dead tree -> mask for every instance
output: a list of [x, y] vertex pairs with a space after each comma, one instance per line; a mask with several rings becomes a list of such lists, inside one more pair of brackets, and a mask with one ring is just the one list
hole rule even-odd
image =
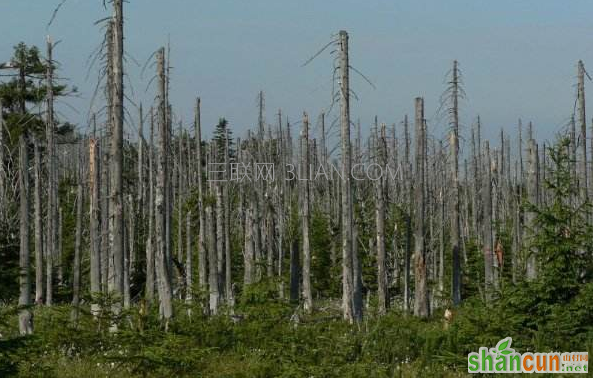
[[150, 130], [149, 141], [147, 150], [148, 154], [148, 224], [148, 228], [146, 238], [146, 270], [145, 293], [145, 299], [148, 305], [151, 303], [154, 297], [155, 283], [155, 234], [154, 230], [155, 216], [155, 197], [154, 174], [154, 116], [153, 109], [151, 106], [149, 115], [150, 119]]
[[380, 315], [385, 314], [388, 303], [387, 292], [387, 278], [386, 261], [385, 238], [385, 185], [384, 170], [386, 167], [387, 152], [385, 123], [381, 127], [379, 142], [375, 152], [377, 155], [377, 163], [379, 166], [379, 171], [378, 178], [375, 183], [375, 191], [376, 207], [375, 212], [376, 234], [377, 256], [377, 277], [378, 289], [377, 293], [378, 297], [378, 310]]
[[199, 224], [198, 247], [198, 283], [201, 291], [205, 290], [207, 286], [207, 267], [205, 235], [206, 230], [205, 225], [204, 211], [202, 173], [202, 151], [201, 128], [201, 102], [200, 97], [196, 99], [195, 111], [194, 128], [196, 148], [196, 159], [198, 195], [198, 214]]
[[156, 191], [155, 196], [155, 220], [156, 250], [155, 265], [157, 277], [157, 283], [160, 305], [160, 314], [167, 321], [173, 316], [172, 301], [172, 295], [170, 271], [168, 267], [166, 249], [166, 231], [165, 226], [166, 220], [165, 201], [164, 197], [167, 192], [168, 180], [169, 176], [168, 169], [168, 157], [169, 153], [168, 148], [169, 144], [168, 139], [169, 132], [168, 128], [165, 93], [165, 75], [164, 48], [160, 48], [157, 54], [157, 67], [159, 83], [159, 123], [158, 121], [159, 135], [158, 168]]
[[0, 99], [0, 219], [4, 219], [5, 215], [5, 210], [6, 202], [5, 204], [6, 184], [6, 177], [4, 165], [5, 156], [4, 153], [4, 128], [3, 106], [2, 99]]
[[48, 189], [47, 202], [47, 237], [46, 260], [46, 305], [51, 305], [53, 301], [53, 272], [54, 258], [57, 252], [56, 250], [57, 242], [56, 236], [58, 215], [56, 202], [57, 200], [57, 179], [55, 165], [54, 117], [53, 112], [53, 77], [52, 42], [48, 36], [47, 45], [47, 56], [48, 61], [46, 74], [47, 104], [46, 124], [47, 162]]
[[33, 141], [34, 145], [34, 182], [35, 186], [34, 199], [34, 211], [35, 243], [35, 303], [39, 305], [43, 304], [43, 236], [42, 205], [41, 169], [41, 155], [38, 141], [37, 141], [36, 137]]
[[353, 322], [354, 318], [353, 284], [352, 217], [352, 186], [350, 178], [351, 170], [350, 116], [349, 93], [350, 95], [349, 79], [348, 35], [346, 31], [340, 31], [339, 36], [339, 61], [340, 77], [339, 81], [341, 140], [341, 149], [342, 163], [341, 170], [342, 192], [342, 279], [343, 292], [342, 296], [343, 316], [346, 321]]
[[429, 313], [427, 276], [427, 268], [425, 240], [425, 209], [426, 195], [425, 184], [426, 132], [424, 114], [424, 99], [418, 96], [415, 100], [415, 114], [416, 146], [414, 201], [415, 212], [414, 251], [415, 294], [414, 299], [414, 315], [420, 317], [428, 317]]
[[20, 202], [20, 243], [19, 266], [19, 272], [20, 292], [18, 304], [20, 308], [19, 313], [19, 331], [21, 335], [33, 334], [33, 318], [30, 309], [28, 308], [31, 304], [30, 262], [29, 239], [29, 175], [28, 171], [29, 167], [28, 154], [27, 137], [23, 134], [20, 135], [20, 172], [19, 176]]
[[76, 220], [75, 243], [74, 250], [73, 273], [73, 297], [72, 301], [73, 311], [72, 315], [74, 320], [77, 321], [78, 317], [80, 301], [81, 285], [81, 262], [82, 258], [81, 254], [82, 234], [82, 228], [83, 206], [84, 198], [83, 175], [83, 156], [82, 151], [83, 141], [79, 140], [79, 165], [77, 179], [76, 215]]
[[[95, 295], [101, 292], [101, 246], [100, 229], [99, 206], [100, 175], [99, 168], [99, 157], [101, 153], [99, 150], [97, 140], [94, 135], [89, 141], [89, 175], [90, 195], [89, 208], [90, 218], [90, 286], [91, 296]], [[95, 316], [99, 310], [98, 304], [94, 303], [91, 306], [91, 311]], [[95, 120], [93, 115], [93, 125]]]
[[[538, 180], [539, 162], [538, 146], [534, 139], [530, 139], [528, 143], [528, 152], [527, 191], [528, 199], [530, 206], [539, 206], [539, 184]], [[537, 278], [537, 250], [533, 248], [529, 248], [526, 260], [526, 276], [527, 280], [531, 281]], [[526, 222], [529, 232], [529, 238], [530, 244], [537, 233], [535, 221], [535, 217], [536, 215], [533, 209], [528, 209], [526, 212]]]
[[482, 234], [483, 242], [484, 263], [485, 271], [485, 297], [487, 301], [491, 301], [493, 297], [494, 285], [494, 258], [492, 228], [492, 192], [491, 159], [489, 142], [485, 140], [484, 162], [482, 179], [483, 178], [482, 188], [483, 197], [482, 201], [483, 205], [483, 217], [482, 224], [483, 236]]
[[309, 123], [308, 116], [305, 112], [303, 115], [303, 127], [301, 137], [301, 164], [302, 174], [305, 178], [301, 183], [301, 198], [303, 254], [303, 268], [302, 272], [304, 308], [306, 312], [310, 313], [313, 308], [313, 304], [311, 284], [311, 254], [309, 234], [310, 210], [309, 196], [310, 192], [309, 177]]
[[451, 202], [451, 229], [452, 267], [452, 294], [453, 304], [457, 306], [461, 301], [461, 290], [460, 245], [461, 234], [460, 233], [460, 199], [459, 176], [459, 109], [458, 105], [459, 97], [462, 96], [462, 91], [459, 86], [460, 82], [458, 65], [457, 61], [453, 61], [452, 80], [450, 83], [452, 105], [450, 111], [452, 128], [450, 138], [451, 160], [451, 186], [452, 194], [450, 198]]
[[586, 113], [585, 110], [585, 89], [584, 82], [585, 70], [583, 62], [579, 59], [578, 64], [578, 71], [577, 75], [578, 79], [577, 89], [578, 111], [578, 120], [580, 127], [580, 134], [579, 139], [581, 150], [580, 179], [581, 201], [586, 202], [588, 195], [588, 180], [587, 157]]
[[111, 145], [110, 150], [110, 190], [109, 207], [110, 211], [109, 224], [109, 244], [112, 261], [113, 271], [110, 271], [109, 290], [116, 298], [113, 308], [114, 313], [118, 314], [121, 309], [121, 304], [124, 288], [124, 232], [123, 187], [123, 127], [124, 119], [123, 56], [124, 50], [123, 43], [124, 39], [123, 32], [123, 0], [113, 0], [114, 13], [113, 26], [113, 59], [111, 63], [113, 76], [112, 81], [113, 87], [108, 89], [112, 91]]

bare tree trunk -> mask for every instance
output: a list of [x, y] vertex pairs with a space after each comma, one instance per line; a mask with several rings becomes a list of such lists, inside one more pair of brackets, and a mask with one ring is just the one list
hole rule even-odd
[[350, 122], [349, 93], [349, 70], [348, 47], [348, 35], [346, 31], [340, 31], [339, 36], [339, 46], [340, 86], [339, 90], [340, 100], [341, 149], [342, 161], [341, 173], [342, 187], [342, 268], [343, 274], [342, 278], [343, 284], [342, 302], [344, 319], [353, 323], [354, 318], [353, 299], [353, 269], [352, 264], [353, 260], [352, 247], [352, 189], [350, 177], [351, 163]]
[[[385, 206], [384, 202], [385, 188], [383, 173], [381, 173], [376, 183], [376, 241], [377, 245], [378, 285], [378, 311], [380, 315], [385, 315], [388, 303], [387, 292], [386, 250], [385, 249]], [[386, 166], [386, 144], [385, 125], [383, 124], [381, 128], [381, 134], [378, 147], [376, 153], [378, 157], [378, 164], [382, 167], [380, 173]]]
[[154, 224], [155, 218], [154, 177], [154, 118], [153, 109], [151, 106], [150, 113], [150, 132], [148, 148], [148, 229], [148, 233], [146, 237], [146, 271], [145, 294], [145, 298], [149, 306], [152, 302], [154, 297], [155, 283], [155, 247]]
[[483, 243], [485, 274], [485, 297], [487, 301], [491, 301], [493, 297], [494, 281], [494, 255], [493, 248], [492, 225], [492, 190], [491, 161], [489, 142], [485, 141], [484, 163], [483, 170], [483, 181], [482, 185], [483, 193]]
[[[230, 206], [230, 198], [229, 187], [227, 183], [224, 187], [223, 197], [224, 201], [224, 226], [225, 262], [225, 289], [227, 304], [232, 308], [234, 305], [234, 296], [232, 284], [232, 267], [231, 244], [231, 228], [230, 215], [231, 211]], [[226, 172], [230, 172], [231, 169], [230, 160], [229, 139], [228, 126], [225, 130], [225, 168]]]
[[418, 97], [415, 101], [416, 152], [415, 173], [416, 174], [414, 199], [415, 197], [415, 210], [414, 261], [415, 283], [414, 315], [420, 317], [428, 317], [429, 313], [427, 276], [425, 239], [425, 172], [426, 134], [424, 115], [424, 103], [423, 98]]
[[209, 272], [208, 276], [209, 290], [209, 310], [212, 315], [216, 315], [218, 311], [218, 306], [220, 301], [219, 282], [218, 278], [217, 261], [216, 234], [215, 225], [216, 221], [216, 217], [212, 208], [212, 205], [208, 204], [206, 207], [206, 214], [209, 240], [208, 257], [208, 262]]
[[404, 312], [408, 313], [410, 310], [410, 294], [411, 272], [410, 268], [411, 264], [412, 248], [412, 226], [411, 222], [412, 218], [412, 191], [413, 185], [412, 168], [410, 160], [410, 140], [408, 119], [407, 114], [404, 119], [405, 155], [405, 167], [406, 195], [405, 203], [407, 208], [406, 217], [406, 247], [404, 259]]
[[73, 272], [73, 297], [72, 302], [73, 310], [72, 315], [75, 322], [78, 320], [79, 307], [80, 303], [81, 279], [81, 254], [82, 232], [82, 222], [84, 197], [83, 178], [83, 157], [82, 150], [83, 141], [79, 139], [79, 160], [78, 177], [76, 207], [76, 227], [74, 253]]
[[452, 177], [451, 214], [452, 215], [451, 224], [452, 268], [452, 299], [455, 306], [459, 305], [461, 301], [461, 273], [459, 251], [460, 253], [460, 209], [459, 176], [459, 111], [458, 107], [459, 89], [459, 82], [457, 60], [453, 62], [452, 98], [453, 103], [452, 110], [452, 128], [450, 144], [451, 152], [451, 171]]
[[[43, 304], [43, 236], [42, 213], [42, 199], [41, 176], [41, 155], [37, 139], [34, 139], [34, 174], [35, 192], [34, 191], [35, 240], [35, 303], [39, 305]], [[0, 149], [4, 148], [3, 147], [0, 140]]]
[[124, 114], [123, 103], [124, 99], [123, 76], [123, 0], [113, 0], [114, 13], [113, 36], [113, 56], [112, 67], [113, 79], [112, 98], [113, 102], [112, 107], [110, 159], [110, 191], [109, 206], [110, 210], [109, 225], [109, 244], [113, 270], [110, 274], [108, 285], [108, 290], [115, 298], [112, 308], [113, 314], [119, 314], [124, 292], [124, 225], [123, 202], [123, 130]]
[[[100, 151], [98, 151], [97, 140], [94, 135], [89, 141], [89, 173], [90, 195], [89, 211], [90, 215], [90, 276], [91, 296], [95, 296], [96, 294], [101, 292], [101, 249], [100, 230], [99, 207], [99, 192], [100, 182], [99, 161]], [[97, 303], [91, 303], [91, 313], [96, 316], [99, 311], [99, 307]], [[95, 119], [93, 114], [93, 124]]]
[[[539, 206], [539, 193], [538, 172], [539, 168], [538, 159], [538, 147], [534, 139], [530, 139], [528, 146], [529, 159], [527, 183], [527, 191], [529, 203], [535, 206]], [[527, 280], [531, 281], [537, 278], [537, 251], [532, 247], [528, 252], [526, 270], [526, 276]], [[535, 227], [535, 212], [531, 210], [527, 210], [525, 218], [530, 232], [530, 242], [537, 233]]]
[[167, 323], [169, 319], [173, 316], [172, 301], [171, 279], [167, 261], [166, 248], [166, 220], [165, 201], [164, 197], [167, 193], [168, 179], [169, 175], [167, 162], [168, 156], [168, 129], [166, 116], [167, 112], [166, 108], [165, 95], [164, 47], [158, 51], [157, 60], [159, 80], [159, 122], [158, 124], [160, 137], [159, 141], [158, 170], [155, 200], [155, 220], [156, 242], [156, 255], [155, 264], [158, 286], [157, 284], [160, 303], [160, 313]]
[[137, 167], [138, 169], [138, 206], [139, 214], [143, 214], [145, 189], [144, 186], [144, 154], [145, 156], [144, 147], [144, 142], [143, 129], [144, 125], [143, 110], [142, 103], [140, 103], [139, 108], [139, 115], [138, 138], [138, 163]]
[[299, 285], [300, 259], [299, 253], [298, 238], [294, 237], [291, 244], [290, 255], [290, 301], [294, 303], [298, 302], [299, 298]]
[[5, 125], [4, 127], [3, 106], [2, 99], [0, 99], [0, 219], [4, 219], [6, 210], [5, 208], [6, 182], [6, 178], [4, 164], [4, 131]]
[[245, 221], [244, 250], [244, 286], [254, 283], [254, 252], [253, 229], [253, 205], [251, 202], [247, 207], [245, 217]]
[[56, 203], [57, 191], [55, 163], [55, 154], [53, 104], [53, 71], [52, 48], [52, 43], [48, 36], [47, 45], [48, 62], [46, 75], [47, 103], [46, 134], [47, 142], [47, 164], [48, 178], [47, 231], [46, 266], [46, 303], [48, 306], [52, 305], [53, 299], [53, 266], [56, 253], [57, 208]]
[[313, 303], [311, 285], [311, 253], [309, 235], [309, 224], [310, 220], [309, 209], [309, 192], [310, 190], [309, 183], [309, 124], [308, 115], [304, 112], [303, 117], [303, 129], [301, 137], [301, 161], [303, 173], [305, 177], [304, 181], [301, 181], [301, 193], [302, 227], [303, 249], [303, 270], [302, 270], [304, 309], [307, 313], [311, 313], [313, 308]]
[[198, 251], [199, 287], [202, 292], [207, 289], [207, 261], [205, 237], [206, 230], [205, 225], [203, 194], [202, 171], [202, 157], [201, 134], [201, 99], [197, 97], [195, 111], [195, 130], [197, 170], [198, 200], [199, 233], [198, 238]]
[[[186, 280], [185, 285], [186, 285], [185, 300], [186, 304], [191, 305], [193, 300], [193, 278], [192, 274], [193, 264], [192, 265], [193, 257], [192, 237], [191, 216], [191, 211], [188, 211], [186, 215], [186, 262], [185, 266], [186, 276], [185, 275]], [[191, 310], [192, 309], [188, 308], [188, 316], [191, 316]]]
[[219, 301], [225, 295], [223, 286], [224, 280], [223, 273], [224, 275], [225, 251], [225, 247], [224, 243], [225, 239], [224, 234], [224, 228], [225, 222], [224, 218], [223, 191], [221, 185], [216, 185], [215, 189], [216, 191], [216, 264], [216, 273], [217, 277], [216, 280], [218, 285]]
[[578, 82], [577, 86], [578, 110], [578, 120], [581, 130], [579, 139], [581, 144], [581, 170], [580, 177], [581, 201], [586, 201], [588, 196], [588, 180], [587, 157], [586, 113], [585, 110], [585, 92], [584, 79], [585, 71], [583, 62], [579, 59], [578, 64]]
[[21, 134], [20, 139], [20, 172], [19, 177], [20, 199], [20, 241], [19, 272], [20, 292], [18, 304], [21, 308], [19, 312], [19, 331], [21, 335], [33, 334], [33, 318], [30, 309], [28, 308], [31, 304], [30, 262], [29, 239], [29, 177], [28, 168], [29, 168], [27, 143], [25, 134]]

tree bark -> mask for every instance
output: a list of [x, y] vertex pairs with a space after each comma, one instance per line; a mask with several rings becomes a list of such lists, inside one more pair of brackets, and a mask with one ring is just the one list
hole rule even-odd
[[20, 292], [18, 304], [20, 308], [19, 315], [19, 331], [21, 335], [33, 334], [33, 319], [32, 314], [29, 308], [31, 304], [30, 262], [29, 239], [29, 177], [28, 168], [29, 168], [27, 143], [25, 134], [21, 134], [20, 139], [20, 172], [19, 177], [20, 199], [20, 244], [19, 267], [19, 272]]
[[167, 261], [166, 246], [166, 213], [165, 209], [166, 203], [164, 197], [167, 192], [168, 180], [169, 176], [167, 159], [169, 154], [168, 147], [168, 129], [166, 116], [165, 89], [164, 48], [158, 50], [157, 59], [159, 82], [159, 121], [158, 125], [160, 134], [159, 141], [158, 168], [157, 182], [155, 198], [155, 220], [156, 242], [156, 252], [155, 265], [158, 285], [157, 283], [160, 305], [160, 313], [167, 323], [169, 319], [173, 316], [172, 301], [171, 279]]
[[423, 98], [417, 97], [415, 103], [416, 153], [415, 172], [416, 176], [414, 192], [415, 206], [414, 257], [415, 287], [414, 312], [415, 316], [422, 317], [428, 317], [429, 312], [426, 259], [425, 238], [425, 160], [426, 147], [425, 145], [426, 135], [424, 115], [424, 103]]
[[340, 86], [339, 90], [340, 104], [341, 144], [342, 165], [341, 169], [342, 191], [342, 300], [343, 318], [352, 323], [354, 319], [353, 298], [353, 269], [352, 265], [353, 261], [352, 240], [352, 192], [350, 176], [351, 172], [350, 114], [349, 97], [349, 70], [348, 47], [348, 36], [347, 32], [342, 30], [339, 34], [339, 48]]
[[112, 90], [113, 96], [111, 129], [110, 163], [110, 190], [109, 207], [111, 213], [109, 219], [109, 243], [113, 269], [110, 273], [110, 279], [108, 285], [109, 292], [114, 296], [115, 301], [112, 307], [113, 314], [120, 314], [124, 288], [124, 224], [123, 201], [123, 130], [124, 114], [123, 103], [124, 99], [123, 76], [123, 43], [124, 39], [123, 32], [123, 0], [113, 0], [114, 13], [113, 40], [113, 62], [112, 60], [113, 86]]
[[[41, 155], [37, 139], [34, 139], [34, 176], [35, 190], [34, 194], [35, 238], [35, 303], [39, 305], [43, 304], [43, 238], [42, 203], [41, 172]], [[0, 214], [2, 213], [0, 209]]]
[[310, 220], [309, 209], [309, 193], [310, 189], [309, 184], [309, 123], [308, 116], [305, 112], [303, 115], [303, 128], [301, 138], [301, 160], [303, 175], [305, 178], [301, 182], [301, 192], [302, 228], [303, 250], [303, 268], [302, 272], [304, 308], [305, 312], [311, 313], [313, 309], [313, 304], [311, 284], [311, 254], [309, 234], [309, 224]]

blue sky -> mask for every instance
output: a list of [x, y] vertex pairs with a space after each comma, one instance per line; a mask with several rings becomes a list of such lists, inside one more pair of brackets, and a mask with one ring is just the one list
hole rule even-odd
[[[256, 96], [259, 89], [266, 93], [266, 119], [273, 124], [278, 107], [295, 123], [305, 109], [313, 119], [331, 103], [331, 58], [326, 52], [304, 68], [301, 64], [327, 42], [335, 32], [343, 28], [350, 33], [351, 64], [365, 74], [376, 86], [375, 90], [353, 73], [352, 85], [361, 100], [352, 102], [352, 119], [360, 118], [364, 129], [370, 124], [375, 114], [386, 124], [398, 123], [406, 113], [413, 115], [413, 97], [424, 96], [432, 134], [440, 138], [445, 132], [445, 125], [433, 119], [444, 85], [444, 76], [456, 58], [463, 72], [467, 98], [462, 105], [463, 135], [479, 113], [482, 118], [486, 135], [494, 139], [502, 127], [513, 132], [518, 118], [534, 121], [537, 138], [550, 138], [565, 124], [573, 109], [577, 59], [593, 63], [593, 2], [582, 0], [563, 1], [541, 0], [450, 0], [446, 1], [328, 0], [225, 0], [207, 1], [185, 0], [130, 0], [125, 6], [126, 51], [142, 65], [157, 48], [171, 41], [171, 100], [176, 113], [187, 123], [191, 121], [194, 97], [202, 96], [204, 133], [209, 135], [219, 117], [225, 116], [238, 135], [257, 122]], [[100, 42], [102, 31], [94, 22], [110, 14], [99, 0], [66, 0], [49, 30], [46, 26], [59, 0], [2, 0], [0, 8], [1, 41], [0, 60], [10, 57], [13, 45], [21, 41], [43, 47], [46, 33], [61, 41], [55, 51], [55, 58], [63, 64], [61, 74], [80, 89], [81, 98], [66, 100], [77, 112], [62, 103], [61, 112], [72, 122], [86, 126], [91, 94], [96, 82], [96, 68], [87, 79], [87, 59]], [[154, 86], [145, 91], [152, 72], [140, 75], [141, 70], [130, 58], [127, 64], [132, 100], [149, 105], [154, 97]], [[136, 118], [136, 111], [129, 105], [132, 115]]]

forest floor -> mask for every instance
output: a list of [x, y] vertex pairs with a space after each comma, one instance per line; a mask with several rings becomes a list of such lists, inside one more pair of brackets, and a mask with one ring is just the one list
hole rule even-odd
[[[158, 306], [147, 312], [141, 303], [126, 311], [117, 320], [106, 314], [93, 319], [86, 306], [81, 308], [77, 322], [72, 321], [72, 306], [63, 305], [34, 309], [35, 332], [33, 336], [18, 337], [17, 309], [13, 307], [0, 307], [0, 376], [45, 377], [333, 377], [467, 377], [467, 353], [483, 346], [491, 347], [506, 336], [513, 336], [513, 346], [519, 350], [532, 350], [542, 343], [543, 338], [528, 330], [528, 319], [509, 306], [487, 307], [473, 299], [454, 311], [452, 321], [443, 318], [444, 309], [435, 310], [432, 318], [424, 320], [390, 309], [386, 316], [377, 317], [371, 300], [362, 323], [352, 325], [342, 320], [337, 301], [316, 301], [314, 314], [307, 315], [297, 306], [276, 298], [272, 291], [259, 288], [239, 301], [232, 316], [224, 308], [218, 316], [205, 316], [199, 305], [189, 307], [181, 302], [175, 304], [176, 315], [166, 330], [158, 318]], [[571, 341], [590, 350], [593, 346], [593, 330], [589, 323]], [[116, 333], [108, 330], [115, 320], [120, 324]], [[544, 325], [537, 328], [548, 333]], [[587, 308], [593, 300], [587, 299]]]

